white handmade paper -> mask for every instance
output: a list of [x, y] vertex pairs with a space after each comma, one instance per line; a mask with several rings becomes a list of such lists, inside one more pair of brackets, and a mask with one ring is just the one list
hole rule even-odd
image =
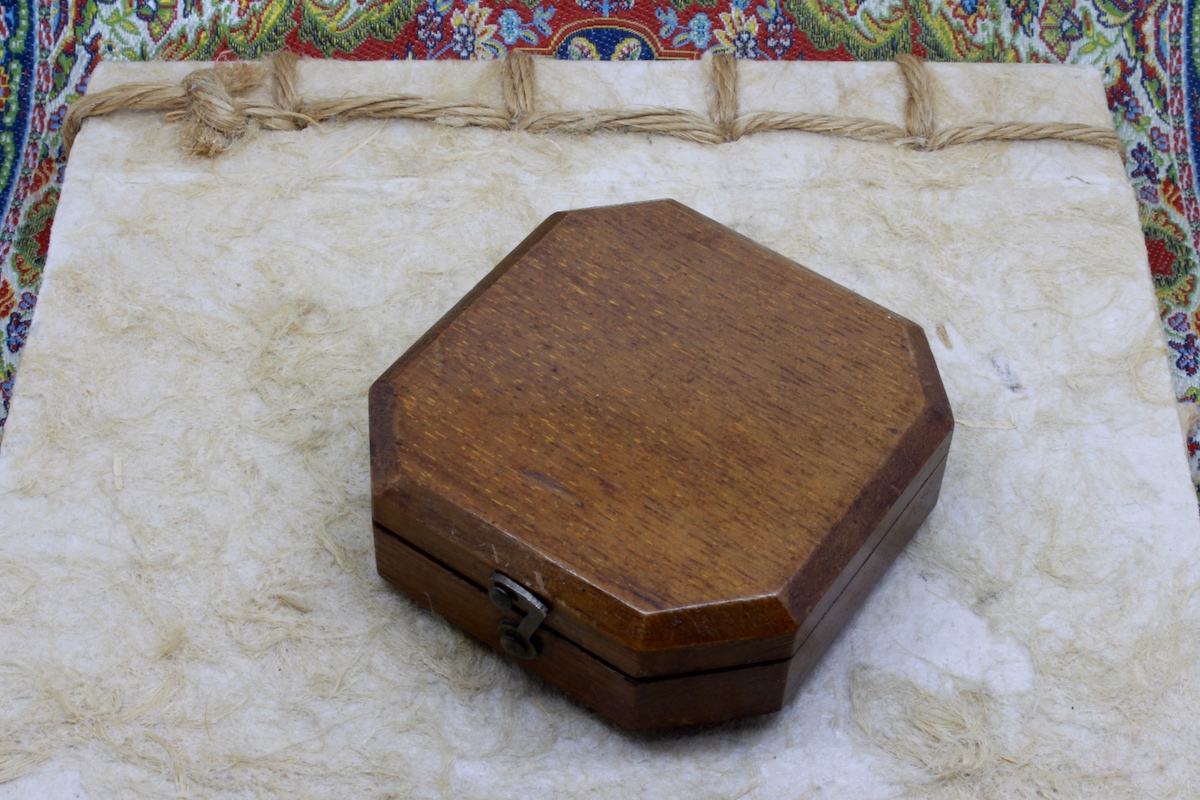
[[[184, 157], [162, 115], [126, 113], [89, 121], [72, 152], [42, 289], [0, 457], [0, 501], [9, 527], [0, 542], [0, 797], [641, 797], [651, 798], [1160, 797], [1196, 794], [1200, 707], [1197, 518], [1135, 204], [1119, 157], [1100, 148], [1056, 142], [975, 144], [931, 154], [788, 131], [715, 146], [644, 134], [536, 135], [403, 122], [363, 122], [257, 135], [214, 161]], [[619, 731], [381, 582], [374, 571], [369, 502], [366, 388], [395, 358], [546, 216], [557, 210], [670, 196], [923, 325], [958, 419], [939, 506], [791, 705], [775, 715], [651, 739]], [[1099, 75], [1080, 68], [933, 66], [941, 123], [1016, 119], [1109, 125]], [[903, 122], [903, 86], [891, 64], [742, 64], [741, 110], [812, 111]], [[665, 105], [706, 112], [705, 64], [593, 65], [539, 62], [540, 108]], [[500, 103], [497, 64], [301, 63], [300, 90], [308, 97], [404, 92]], [[90, 91], [130, 81], [178, 80], [196, 65], [101, 65]]]

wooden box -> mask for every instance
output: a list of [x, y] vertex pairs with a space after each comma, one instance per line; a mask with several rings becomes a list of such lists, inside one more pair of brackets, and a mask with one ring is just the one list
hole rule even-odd
[[377, 562], [380, 575], [444, 617], [622, 726], [640, 730], [703, 723], [781, 709], [937, 501], [953, 426], [951, 410], [924, 334], [918, 326], [671, 200], [556, 213], [552, 215], [378, 379], [370, 391], [371, 467]]

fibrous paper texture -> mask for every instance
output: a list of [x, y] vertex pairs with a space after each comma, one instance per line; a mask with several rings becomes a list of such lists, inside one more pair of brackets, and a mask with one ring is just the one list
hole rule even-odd
[[[161, 115], [127, 113], [89, 121], [73, 150], [39, 303], [0, 457], [0, 499], [13, 526], [0, 544], [0, 796], [589, 797], [1139, 797], [1197, 794], [1197, 519], [1133, 195], [1118, 157], [1100, 148], [1058, 142], [982, 143], [930, 153], [792, 132], [765, 133], [714, 146], [643, 134], [537, 135], [406, 122], [361, 122], [252, 136], [215, 161], [184, 157]], [[623, 734], [450, 626], [376, 577], [371, 543], [366, 390], [376, 376], [546, 216], [557, 210], [670, 196], [923, 325], [958, 419], [939, 506], [789, 707], [773, 716], [651, 738]], [[1076, 68], [932, 66], [942, 123], [1005, 119], [1108, 124], [1099, 75]], [[903, 122], [903, 87], [892, 65], [743, 64], [741, 110], [809, 111]], [[706, 111], [705, 64], [594, 65], [539, 63], [541, 107], [669, 106]], [[399, 91], [500, 103], [497, 65], [301, 63], [301, 91], [310, 98]], [[179, 79], [195, 65], [102, 65], [90, 91], [129, 81]]]

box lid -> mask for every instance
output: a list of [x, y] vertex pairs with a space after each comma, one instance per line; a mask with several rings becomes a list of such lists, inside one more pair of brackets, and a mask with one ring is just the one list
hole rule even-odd
[[562, 212], [551, 216], [377, 380], [370, 392], [373, 513], [377, 522], [484, 588], [495, 571], [528, 588], [551, 608], [544, 624], [631, 676], [644, 678], [790, 657], [946, 452], [954, 421], [923, 331], [918, 326], [671, 200]]

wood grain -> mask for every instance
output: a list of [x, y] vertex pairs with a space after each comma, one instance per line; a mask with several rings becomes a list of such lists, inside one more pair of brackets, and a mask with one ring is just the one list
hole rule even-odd
[[858, 578], [944, 460], [954, 422], [923, 332], [918, 326], [670, 200], [555, 214], [542, 225], [376, 382], [371, 391], [372, 486], [375, 521], [478, 587], [497, 569], [551, 603], [546, 626], [629, 677], [645, 678], [791, 659], [812, 635]]

